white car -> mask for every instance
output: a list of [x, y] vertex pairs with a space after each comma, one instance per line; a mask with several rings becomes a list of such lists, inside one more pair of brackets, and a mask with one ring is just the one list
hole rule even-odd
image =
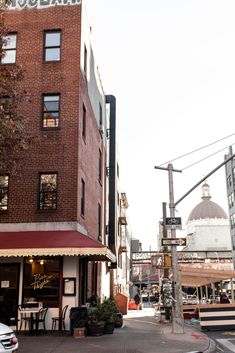
[[4, 324], [0, 323], [0, 353], [17, 353], [18, 351], [18, 340], [13, 330], [9, 327]]

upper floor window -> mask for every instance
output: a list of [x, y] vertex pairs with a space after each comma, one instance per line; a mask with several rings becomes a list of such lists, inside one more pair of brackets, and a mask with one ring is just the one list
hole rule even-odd
[[3, 37], [3, 43], [2, 47], [5, 52], [5, 54], [1, 59], [1, 63], [4, 64], [12, 64], [16, 62], [16, 52], [17, 34], [15, 33], [11, 33], [13, 34], [8, 34], [8, 35]]
[[7, 175], [0, 175], [0, 211], [7, 211], [8, 207], [8, 196], [9, 180], [9, 176]]
[[101, 104], [99, 102], [99, 124], [100, 128], [102, 128], [103, 122], [103, 112]]
[[87, 49], [85, 45], [84, 46], [84, 73], [87, 77]]
[[52, 31], [45, 31], [44, 34], [44, 59], [46, 62], [51, 61], [60, 61], [61, 55], [61, 31], [59, 30], [56, 30]]
[[[235, 184], [235, 166], [232, 170], [233, 176], [233, 184]], [[231, 184], [232, 186], [232, 183]]]
[[84, 105], [83, 104], [82, 117], [82, 135], [85, 140], [86, 137], [86, 109]]
[[57, 173], [50, 173], [42, 174], [42, 172], [39, 176], [39, 209], [42, 210], [56, 210], [57, 208]]
[[85, 182], [82, 178], [81, 180], [81, 215], [84, 216], [85, 214]]
[[58, 94], [52, 94], [48, 95], [43, 95], [43, 116], [42, 127], [45, 128], [56, 128], [59, 126], [60, 108], [60, 95]]
[[100, 183], [102, 180], [102, 153], [100, 149], [99, 152], [99, 167], [98, 165], [99, 177], [98, 175], [99, 179]]
[[231, 193], [228, 197], [229, 208], [232, 208], [234, 205], [234, 193]]
[[232, 178], [231, 173], [227, 178], [227, 187], [229, 188], [232, 184]]
[[98, 202], [98, 239], [101, 240], [102, 238], [102, 209], [100, 204]]

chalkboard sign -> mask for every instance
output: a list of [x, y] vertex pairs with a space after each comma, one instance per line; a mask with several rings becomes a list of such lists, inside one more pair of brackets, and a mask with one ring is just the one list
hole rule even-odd
[[86, 307], [72, 307], [70, 311], [70, 324], [71, 334], [73, 334], [73, 328], [78, 327], [84, 327], [87, 319], [88, 314], [87, 309]]

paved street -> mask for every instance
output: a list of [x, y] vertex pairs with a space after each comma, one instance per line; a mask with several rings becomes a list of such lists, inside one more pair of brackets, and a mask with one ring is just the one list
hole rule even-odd
[[171, 334], [171, 325], [167, 324], [159, 324], [153, 316], [153, 310], [149, 309], [144, 309], [143, 311], [137, 312], [132, 312], [127, 315], [125, 319], [123, 328], [115, 329], [114, 334], [110, 335], [105, 335], [98, 337], [88, 337], [76, 339], [70, 336], [51, 335], [33, 336], [19, 335], [20, 344], [19, 353], [72, 353], [76, 352], [89, 353], [124, 353], [183, 353], [197, 351], [206, 352], [209, 344], [207, 336], [197, 331], [186, 328], [185, 334], [175, 335]]

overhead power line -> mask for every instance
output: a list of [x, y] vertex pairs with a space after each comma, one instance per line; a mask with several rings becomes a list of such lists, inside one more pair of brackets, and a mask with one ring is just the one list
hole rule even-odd
[[231, 144], [230, 145], [225, 147], [225, 148], [219, 150], [211, 154], [206, 157], [202, 158], [202, 159], [195, 162], [189, 165], [184, 168], [182, 168], [182, 171], [191, 167], [211, 157], [224, 150], [230, 147], [231, 145], [232, 147], [235, 143]]
[[[182, 155], [170, 160], [165, 162], [165, 163], [160, 164], [159, 167], [160, 167], [166, 164], [170, 163], [187, 156], [194, 153], [211, 146], [226, 139], [235, 135], [235, 133], [234, 133], [232, 134], [231, 134], [227, 136], [215, 141], [211, 143], [198, 148]], [[219, 151], [215, 153], [221, 152]], [[207, 157], [204, 159], [208, 158], [210, 157]], [[198, 163], [200, 162], [195, 162]], [[187, 166], [186, 168], [188, 168]]]

